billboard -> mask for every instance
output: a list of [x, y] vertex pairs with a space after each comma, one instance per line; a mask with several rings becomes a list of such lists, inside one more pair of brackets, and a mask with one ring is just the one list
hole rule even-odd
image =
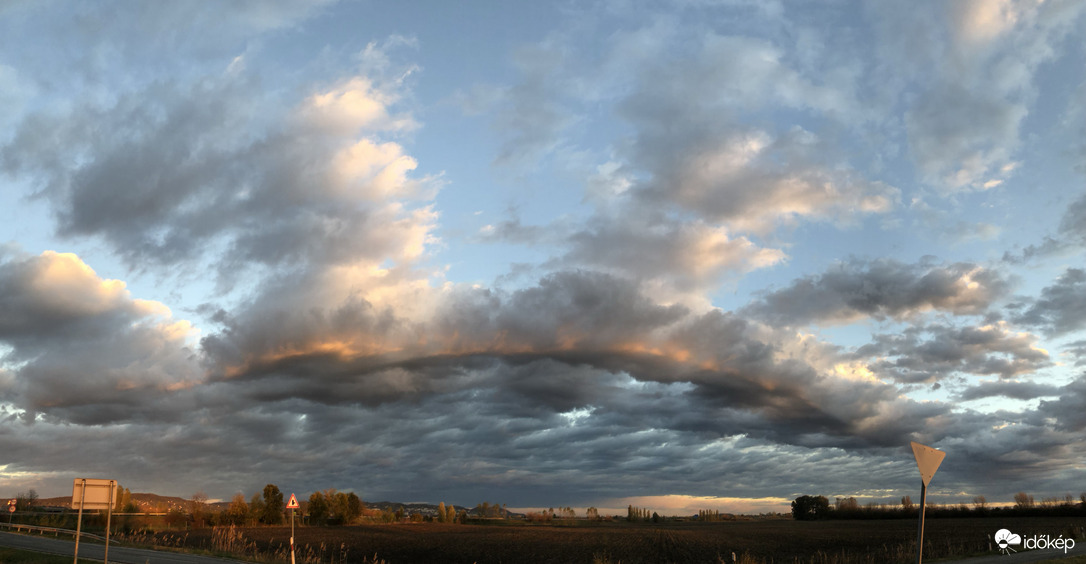
[[71, 509], [80, 509], [82, 502], [82, 508], [90, 510], [99, 509], [110, 509], [116, 504], [117, 489], [115, 480], [99, 479], [74, 479]]

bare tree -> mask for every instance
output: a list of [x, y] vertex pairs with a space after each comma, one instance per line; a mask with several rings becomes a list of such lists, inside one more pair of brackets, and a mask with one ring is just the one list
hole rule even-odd
[[192, 516], [194, 528], [200, 528], [204, 526], [207, 516], [206, 507], [206, 503], [208, 499], [208, 495], [201, 491], [191, 495], [191, 508], [190, 512]]

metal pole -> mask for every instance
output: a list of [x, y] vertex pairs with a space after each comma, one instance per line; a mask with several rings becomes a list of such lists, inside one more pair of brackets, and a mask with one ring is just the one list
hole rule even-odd
[[78, 564], [78, 558], [79, 542], [81, 535], [81, 521], [85, 500], [86, 479], [82, 479], [82, 485], [80, 497], [80, 504], [77, 521], [77, 527], [75, 543], [73, 564]]
[[115, 491], [116, 482], [112, 480], [110, 482], [109, 502], [109, 506], [107, 509], [107, 518], [106, 537], [104, 553], [104, 559], [103, 564], [108, 564], [108, 554], [111, 524], [111, 514]]
[[295, 564], [294, 538], [294, 525], [295, 509], [291, 507], [291, 536], [290, 540], [291, 554], [291, 564]]
[[920, 503], [919, 516], [918, 536], [917, 555], [917, 564], [922, 564], [923, 539], [926, 498], [926, 485], [922, 481], [921, 499]]

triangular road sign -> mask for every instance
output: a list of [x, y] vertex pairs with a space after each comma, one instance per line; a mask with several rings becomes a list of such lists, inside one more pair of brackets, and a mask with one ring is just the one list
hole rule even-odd
[[945, 452], [915, 442], [911, 442], [911, 446], [922, 478], [923, 484], [927, 486], [943, 460], [946, 454]]
[[295, 495], [292, 493], [286, 506], [287, 509], [299, 509], [299, 504]]

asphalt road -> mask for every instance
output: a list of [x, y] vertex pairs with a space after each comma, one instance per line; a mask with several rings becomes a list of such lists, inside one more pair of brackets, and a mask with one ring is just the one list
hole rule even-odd
[[1078, 539], [1074, 548], [1065, 553], [1061, 550], [1053, 549], [1042, 549], [1013, 553], [1005, 555], [996, 553], [992, 555], [952, 561], [941, 561], [940, 564], [1007, 564], [1036, 563], [1065, 558], [1066, 557], [1086, 555], [1086, 540]]
[[[122, 547], [111, 545], [109, 551], [109, 562], [121, 564], [238, 564], [243, 561], [188, 554]], [[74, 556], [74, 542], [30, 535], [0, 532], [0, 545], [25, 550], [70, 556]], [[80, 542], [79, 557], [101, 561], [104, 557], [104, 545]]]

